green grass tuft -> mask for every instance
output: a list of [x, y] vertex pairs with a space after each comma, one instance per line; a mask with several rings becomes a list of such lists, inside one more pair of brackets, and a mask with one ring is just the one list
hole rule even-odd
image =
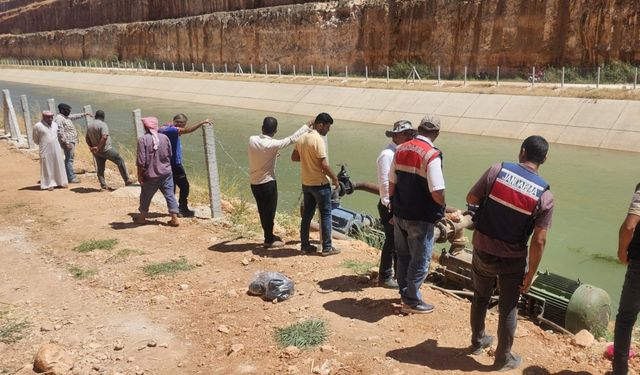
[[189, 264], [185, 258], [180, 258], [180, 260], [176, 260], [168, 262], [147, 265], [143, 267], [144, 272], [149, 276], [155, 276], [161, 274], [171, 274], [175, 273], [179, 271], [187, 271], [193, 269], [194, 267], [193, 265]]
[[363, 262], [355, 260], [345, 260], [342, 264], [342, 266], [351, 270], [357, 274], [358, 275], [365, 275], [369, 273], [369, 269], [376, 266], [376, 264], [369, 262]]
[[275, 333], [275, 337], [279, 347], [284, 348], [290, 346], [295, 346], [302, 349], [318, 346], [326, 341], [328, 334], [325, 321], [320, 320], [310, 320], [300, 323], [296, 323], [284, 328], [276, 328]]
[[92, 269], [83, 269], [79, 267], [75, 266], [69, 266], [68, 270], [72, 275], [75, 278], [80, 280], [88, 278], [96, 274], [98, 270]]
[[125, 249], [120, 250], [115, 254], [105, 260], [105, 263], [119, 263], [123, 262], [131, 255], [142, 255], [146, 253], [142, 250], [136, 249], [125, 248]]
[[91, 240], [83, 242], [79, 245], [73, 248], [74, 251], [82, 253], [90, 252], [98, 249], [103, 250], [111, 250], [118, 243], [118, 239], [108, 239], [106, 240]]
[[31, 326], [31, 325], [27, 320], [19, 321], [6, 317], [6, 312], [0, 312], [0, 342], [6, 344], [12, 344], [22, 339], [24, 330], [25, 330]]

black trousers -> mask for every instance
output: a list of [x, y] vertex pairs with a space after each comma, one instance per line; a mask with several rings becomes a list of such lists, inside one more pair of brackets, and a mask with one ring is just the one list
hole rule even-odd
[[182, 165], [172, 166], [172, 170], [174, 185], [174, 189], [180, 188], [178, 201], [179, 209], [182, 212], [188, 210], [189, 184], [186, 173]]
[[263, 184], [255, 185], [251, 184], [251, 189], [257, 204], [262, 228], [264, 233], [264, 239], [265, 243], [272, 243], [275, 239], [273, 232], [278, 197], [277, 184], [275, 180]]
[[394, 225], [389, 222], [393, 218], [393, 214], [379, 201], [377, 206], [380, 218], [380, 223], [382, 224], [385, 235], [385, 240], [382, 248], [379, 269], [379, 280], [384, 281], [392, 279], [396, 271], [397, 263], [394, 241]]

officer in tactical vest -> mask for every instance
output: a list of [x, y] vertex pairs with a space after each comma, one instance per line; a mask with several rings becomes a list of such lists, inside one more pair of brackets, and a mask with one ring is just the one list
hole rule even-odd
[[636, 187], [627, 215], [619, 230], [618, 257], [621, 263], [628, 265], [621, 294], [620, 302], [615, 324], [614, 339], [613, 374], [618, 375], [626, 375], [628, 371], [629, 352], [633, 328], [640, 308], [640, 229], [637, 225], [640, 221], [640, 183]]
[[476, 224], [473, 239], [472, 275], [474, 291], [471, 309], [471, 354], [480, 354], [493, 343], [493, 336], [485, 334], [485, 319], [488, 305], [497, 283], [500, 292], [499, 305], [498, 340], [494, 364], [495, 370], [506, 371], [519, 367], [522, 361], [520, 356], [511, 352], [517, 321], [517, 304], [520, 294], [529, 290], [542, 256], [553, 213], [553, 198], [547, 182], [538, 175], [539, 166], [545, 162], [549, 144], [542, 136], [529, 136], [522, 144], [519, 155], [519, 163], [501, 162], [490, 167], [474, 185], [467, 196], [467, 204], [480, 206], [475, 218]]

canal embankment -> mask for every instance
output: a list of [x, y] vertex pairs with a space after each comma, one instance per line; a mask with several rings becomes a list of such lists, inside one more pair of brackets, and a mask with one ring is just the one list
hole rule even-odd
[[632, 100], [599, 99], [540, 96], [384, 89], [328, 86], [309, 83], [280, 83], [215, 79], [183, 78], [160, 76], [82, 72], [30, 70], [26, 69], [0, 69], [0, 80], [19, 83], [63, 87], [69, 89], [88, 90], [118, 95], [128, 95], [308, 116], [320, 112], [330, 112], [335, 119], [387, 125], [403, 118], [417, 123], [425, 113], [434, 113], [442, 118], [444, 131], [465, 134], [520, 139], [531, 134], [540, 134], [553, 143], [637, 152], [640, 151], [640, 125], [636, 120], [640, 114], [640, 102]]

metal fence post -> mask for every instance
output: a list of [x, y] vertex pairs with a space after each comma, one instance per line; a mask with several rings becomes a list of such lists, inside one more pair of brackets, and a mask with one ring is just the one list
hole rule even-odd
[[224, 65], [224, 73], [227, 74], [228, 73], [227, 64], [226, 62]]
[[328, 80], [330, 76], [329, 67], [327, 63], [326, 68], [326, 72], [327, 78]]
[[[10, 94], [8, 89], [2, 90], [4, 98], [4, 110], [6, 114], [4, 119], [8, 119], [9, 129], [11, 135], [11, 139], [19, 143], [21, 140], [21, 136], [18, 123], [17, 118]], [[5, 132], [6, 130], [6, 122], [5, 124]]]
[[638, 69], [636, 66], [634, 76], [633, 89], [635, 90], [637, 85], [638, 75]]
[[191, 71], [194, 72], [195, 71], [195, 67], [194, 63], [191, 63]]
[[596, 86], [596, 88], [599, 88], [600, 80], [601, 69], [599, 65], [597, 68]]
[[157, 70], [156, 66], [156, 62], [154, 61], [153, 65], [153, 69], [154, 71]]
[[148, 63], [145, 59], [145, 70], [148, 70]]
[[564, 88], [565, 78], [565, 68], [563, 65], [561, 73], [561, 88]]
[[205, 72], [205, 67], [204, 63], [201, 63], [201, 68], [202, 72]]
[[314, 72], [313, 65], [311, 65], [310, 68], [311, 77], [313, 78], [314, 76]]
[[212, 68], [212, 73], [215, 73], [215, 64], [213, 63], [211, 64]]
[[182, 67], [182, 71], [185, 72], [186, 70], [185, 71], [185, 66], [184, 62], [181, 62]]
[[267, 64], [264, 64], [264, 75], [267, 76], [268, 74], [268, 68]]
[[295, 63], [292, 67], [293, 75], [295, 78], [296, 76], [296, 68]]
[[388, 65], [386, 67], [386, 79], [387, 83], [389, 83], [390, 75], [390, 69]]
[[345, 66], [345, 80], [348, 80], [348, 66]]
[[254, 73], [253, 64], [250, 64], [250, 75], [253, 76], [254, 76]]
[[496, 75], [496, 86], [500, 85], [499, 84], [500, 76], [500, 66], [497, 66]]
[[437, 84], [440, 85], [441, 85], [441, 67], [439, 64], [437, 67]]
[[212, 124], [207, 124], [202, 127], [203, 131], [203, 136], [205, 151], [205, 158], [207, 170], [210, 206], [211, 214], [213, 218], [221, 218], [223, 214], [221, 203], [221, 198], [219, 178], [216, 154], [215, 136], [213, 126]]
[[282, 74], [281, 68], [281, 64], [279, 62], [278, 67], [278, 75], [281, 76]]
[[33, 139], [32, 128], [32, 124], [31, 115], [29, 109], [28, 100], [26, 95], [21, 95], [20, 97], [24, 120], [25, 124], [25, 128], [27, 139], [28, 147], [31, 149], [35, 148], [35, 144]]
[[172, 67], [172, 71], [175, 71], [175, 66], [174, 62], [171, 63]]
[[535, 84], [535, 77], [536, 77], [535, 73], [536, 69], [535, 71], [535, 66], [533, 66], [532, 69], [532, 74], [531, 85], [534, 86]]
[[467, 84], [467, 73], [468, 69], [466, 65], [464, 67], [464, 86], [468, 85]]
[[368, 81], [368, 75], [369, 77], [368, 71], [368, 67], [366, 64], [365, 69], [365, 80]]
[[136, 136], [136, 140], [144, 135], [144, 128], [141, 119], [141, 109], [137, 109], [132, 112], [133, 114], [133, 121], [134, 129]]

